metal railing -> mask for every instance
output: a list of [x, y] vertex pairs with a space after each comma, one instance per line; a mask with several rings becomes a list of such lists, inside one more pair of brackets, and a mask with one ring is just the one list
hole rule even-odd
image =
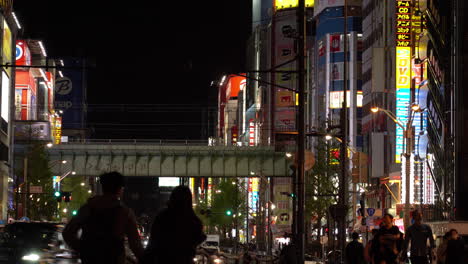
[[[179, 140], [157, 139], [74, 139], [67, 142], [63, 142], [60, 144], [112, 144], [116, 145], [123, 144], [147, 145], [149, 144], [153, 145], [180, 146], [186, 145], [197, 146], [208, 146], [208, 140]], [[222, 145], [219, 143], [213, 142], [217, 145]]]

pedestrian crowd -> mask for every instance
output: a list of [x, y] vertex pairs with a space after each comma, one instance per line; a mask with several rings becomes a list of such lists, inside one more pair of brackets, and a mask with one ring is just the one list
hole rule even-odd
[[[100, 183], [104, 194], [93, 197], [81, 208], [76, 216], [72, 218], [63, 231], [63, 237], [68, 246], [80, 254], [82, 264], [124, 264], [128, 259], [125, 240], [139, 263], [144, 264], [186, 264], [193, 263], [197, 246], [206, 239], [201, 221], [196, 215], [192, 207], [192, 195], [190, 189], [185, 186], [178, 186], [171, 193], [167, 207], [156, 216], [152, 224], [150, 237], [147, 247], [143, 248], [138, 230], [136, 218], [132, 210], [127, 207], [120, 201], [125, 186], [124, 176], [116, 172], [110, 172], [100, 176]], [[345, 253], [346, 264], [395, 264], [400, 263], [423, 264], [466, 264], [464, 257], [464, 244], [456, 229], [453, 229], [446, 233], [437, 249], [435, 243], [432, 231], [429, 225], [422, 223], [422, 214], [416, 210], [413, 214], [414, 223], [407, 228], [404, 235], [393, 223], [393, 216], [389, 214], [384, 215], [379, 229], [372, 230], [372, 239], [368, 241], [365, 247], [359, 241], [359, 233], [352, 233], [352, 241], [347, 245]], [[285, 247], [282, 251], [281, 259], [282, 263], [296, 263], [294, 247]]]
[[138, 263], [145, 264], [167, 264], [171, 263], [178, 264], [192, 264], [196, 253], [196, 248], [207, 238], [203, 231], [202, 223], [193, 210], [192, 205], [192, 195], [190, 189], [185, 186], [178, 186], [172, 191], [166, 208], [157, 215], [153, 221], [148, 245], [144, 249], [138, 231], [136, 218], [132, 210], [123, 205], [120, 200], [124, 189], [124, 176], [116, 172], [102, 174], [99, 180], [104, 194], [92, 198], [79, 210], [77, 215], [68, 223], [63, 232], [63, 237], [66, 243], [79, 254], [83, 264], [124, 264], [129, 260], [125, 245], [126, 240]]
[[367, 243], [365, 247], [358, 240], [360, 235], [355, 232], [352, 235], [352, 241], [346, 247], [345, 255], [347, 264], [395, 264], [400, 263], [423, 264], [466, 264], [463, 240], [455, 229], [448, 230], [440, 244], [436, 249], [433, 233], [429, 225], [422, 223], [422, 214], [417, 211], [413, 211], [413, 217], [414, 223], [406, 229], [405, 234], [401, 233], [398, 227], [393, 224], [393, 216], [389, 214], [384, 215], [379, 229], [372, 229], [372, 238]]

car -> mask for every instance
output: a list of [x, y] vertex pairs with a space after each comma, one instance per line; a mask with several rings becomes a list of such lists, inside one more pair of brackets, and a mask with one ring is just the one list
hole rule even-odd
[[66, 250], [60, 235], [60, 225], [56, 223], [44, 222], [17, 222], [6, 225], [4, 232], [0, 236], [0, 263], [32, 263], [56, 263], [56, 257]]

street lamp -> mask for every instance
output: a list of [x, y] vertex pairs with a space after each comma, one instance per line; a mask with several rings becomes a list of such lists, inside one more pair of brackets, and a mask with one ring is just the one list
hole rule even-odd
[[391, 118], [403, 131], [404, 141], [406, 145], [405, 152], [401, 155], [405, 157], [405, 193], [404, 223], [406, 229], [410, 224], [410, 216], [409, 218], [410, 210], [410, 171], [411, 167], [410, 164], [411, 154], [413, 150], [412, 138], [413, 130], [412, 126], [413, 118], [413, 112], [420, 112], [421, 110], [420, 106], [416, 104], [412, 104], [410, 108], [412, 112], [410, 113], [409, 118], [406, 125], [397, 119], [396, 115], [389, 111], [385, 109], [377, 107], [372, 107], [371, 110], [372, 113], [377, 113], [380, 111], [384, 112], [387, 116]]

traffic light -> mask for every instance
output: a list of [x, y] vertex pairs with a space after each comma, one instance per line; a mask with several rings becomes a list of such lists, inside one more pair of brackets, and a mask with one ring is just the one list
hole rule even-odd
[[225, 212], [227, 216], [231, 216], [232, 214], [232, 210], [226, 210], [226, 212]]
[[62, 202], [62, 193], [59, 191], [55, 191], [54, 193], [54, 197], [55, 197], [58, 203]]
[[71, 192], [64, 192], [62, 193], [64, 198], [64, 202], [68, 203], [69, 202], [70, 202], [72, 198], [71, 196]]
[[72, 213], [73, 216], [76, 216], [77, 214], [77, 210], [73, 210]]

